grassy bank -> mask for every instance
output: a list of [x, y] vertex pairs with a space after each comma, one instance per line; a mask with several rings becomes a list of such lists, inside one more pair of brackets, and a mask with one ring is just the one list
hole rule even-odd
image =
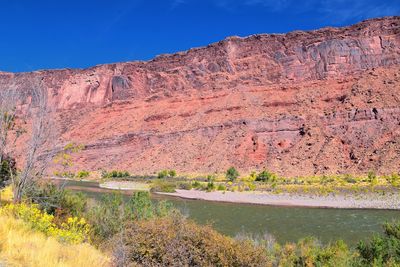
[[73, 267], [78, 266], [91, 266], [95, 267], [104, 266], [110, 266], [110, 261], [109, 257], [105, 255], [87, 243], [77, 244], [67, 244], [59, 242], [56, 238], [47, 236], [41, 232], [33, 230], [23, 221], [7, 215], [0, 215], [0, 262], [4, 262], [8, 266], [30, 266], [34, 267], [59, 266], [69, 266]]
[[[233, 166], [224, 173], [214, 174], [192, 174], [178, 173], [174, 170], [162, 170], [158, 173], [146, 175], [134, 175], [125, 170], [118, 170], [90, 172], [85, 171], [86, 177], [104, 184], [106, 188], [123, 189], [132, 186], [139, 187], [141, 191], [150, 188], [155, 191], [164, 192], [174, 192], [175, 189], [194, 189], [206, 191], [230, 191], [234, 192], [251, 191], [268, 192], [276, 194], [285, 193], [289, 194], [326, 195], [333, 194], [350, 195], [361, 195], [366, 193], [387, 194], [400, 193], [400, 175], [396, 173], [385, 175], [378, 175], [371, 171], [365, 174], [357, 175], [346, 174], [334, 175], [319, 175], [309, 176], [287, 177], [280, 176], [267, 170], [244, 174], [240, 174]], [[81, 180], [82, 177], [82, 170], [71, 176]], [[129, 185], [126, 181], [137, 183]], [[120, 184], [114, 183], [112, 182], [120, 182]]]

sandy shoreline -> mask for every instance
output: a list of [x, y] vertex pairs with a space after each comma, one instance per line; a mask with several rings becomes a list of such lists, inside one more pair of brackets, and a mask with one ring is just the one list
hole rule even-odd
[[177, 189], [175, 193], [170, 193], [156, 192], [159, 194], [183, 198], [188, 199], [192, 199], [223, 202], [257, 204], [279, 206], [308, 207], [331, 208], [345, 208], [350, 209], [354, 208], [359, 209], [385, 209], [400, 210], [400, 195], [398, 194], [384, 195], [384, 196], [376, 194], [354, 195], [334, 195], [324, 196], [310, 195], [288, 194], [284, 193], [280, 194], [274, 194], [266, 192], [232, 192], [228, 191], [224, 192], [218, 191], [208, 192], [196, 190], [183, 190]]
[[149, 185], [145, 183], [136, 182], [126, 181], [107, 181], [109, 182], [100, 183], [99, 186], [100, 188], [117, 190], [134, 191], [149, 191], [150, 189]]

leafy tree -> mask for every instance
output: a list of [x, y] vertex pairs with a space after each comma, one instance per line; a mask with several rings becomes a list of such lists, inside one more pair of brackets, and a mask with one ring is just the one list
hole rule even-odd
[[73, 154], [78, 153], [84, 149], [84, 145], [72, 143], [69, 143], [63, 147], [62, 151], [61, 151], [55, 156], [54, 160], [53, 160], [55, 164], [60, 165], [61, 169], [61, 170], [55, 173], [60, 174], [62, 175], [60, 176], [72, 178], [75, 176], [71, 170], [74, 164], [73, 163]]
[[229, 181], [233, 182], [234, 181], [239, 177], [239, 173], [234, 167], [230, 167], [227, 171], [226, 173], [226, 177]]

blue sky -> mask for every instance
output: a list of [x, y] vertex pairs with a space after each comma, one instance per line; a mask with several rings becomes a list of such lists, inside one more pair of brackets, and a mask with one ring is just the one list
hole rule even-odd
[[257, 33], [282, 33], [295, 30], [308, 30], [328, 26], [339, 26], [352, 24], [364, 19], [382, 16], [400, 15], [400, 0], [241, 0], [165, 0], [161, 1], [143, 0], [50, 0], [1, 0], [0, 11], [0, 70], [18, 72], [52, 68], [83, 68], [104, 63], [138, 60], [148, 60], [159, 54], [176, 52], [218, 41], [232, 35], [244, 36]]

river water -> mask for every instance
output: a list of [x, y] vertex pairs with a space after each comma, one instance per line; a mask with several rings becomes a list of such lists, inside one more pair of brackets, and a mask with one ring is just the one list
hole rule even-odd
[[[386, 210], [342, 209], [309, 208], [299, 207], [279, 207], [260, 205], [214, 202], [198, 200], [189, 200], [152, 194], [152, 197], [155, 201], [166, 200], [170, 202], [183, 213], [195, 221], [201, 224], [211, 223], [215, 229], [222, 233], [232, 236], [242, 233], [251, 234], [255, 236], [268, 234], [273, 236], [279, 243], [293, 242], [308, 236], [313, 236], [319, 239], [322, 243], [326, 243], [340, 239], [344, 240], [350, 245], [355, 245], [359, 240], [368, 238], [372, 236], [374, 232], [380, 232], [382, 223], [387, 221], [400, 220], [400, 211]], [[68, 182], [67, 187], [73, 190], [84, 192], [88, 197], [98, 199], [104, 194], [110, 193], [111, 190], [100, 189], [97, 183], [93, 182], [77, 182]], [[132, 193], [124, 192], [127, 195]]]

